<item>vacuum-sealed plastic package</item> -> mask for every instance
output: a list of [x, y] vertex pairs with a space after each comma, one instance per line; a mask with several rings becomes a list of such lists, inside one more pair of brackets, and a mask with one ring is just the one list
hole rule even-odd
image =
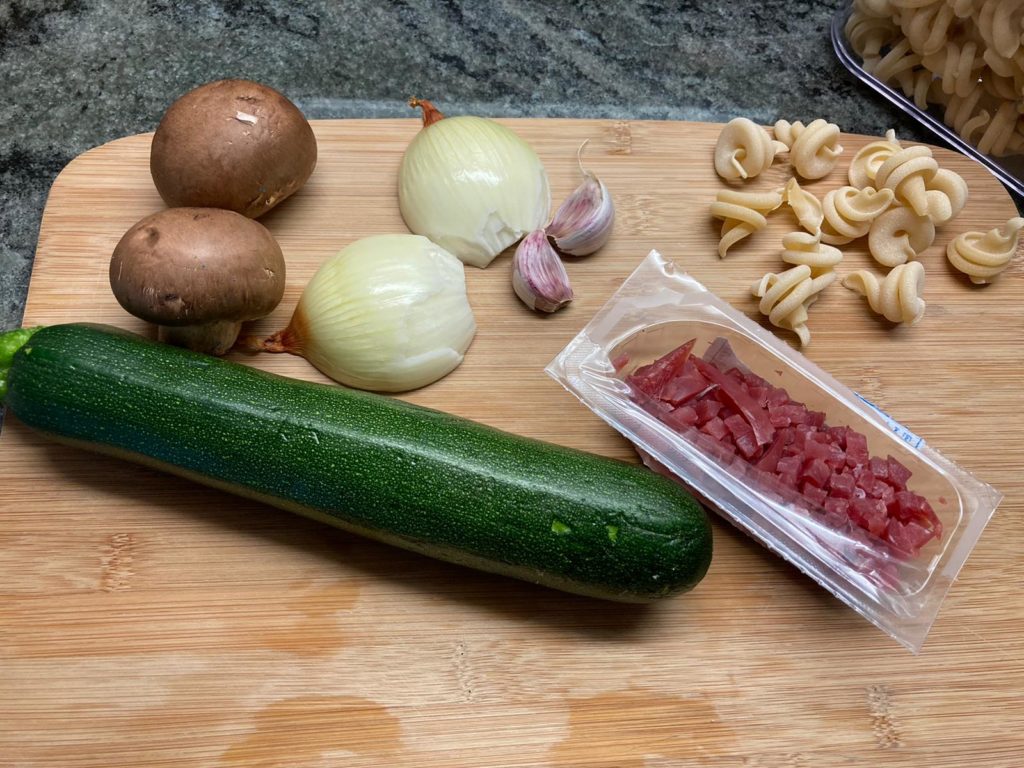
[[601, 310], [549, 365], [545, 371], [629, 440], [648, 466], [684, 484], [707, 505], [791, 563], [910, 650], [918, 653], [948, 590], [1001, 499], [1000, 493], [945, 457], [907, 429], [652, 251]]

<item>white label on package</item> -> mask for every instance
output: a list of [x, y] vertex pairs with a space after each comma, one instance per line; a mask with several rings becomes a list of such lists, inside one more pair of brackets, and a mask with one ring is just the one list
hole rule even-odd
[[855, 392], [854, 394], [863, 402], [870, 407], [877, 413], [882, 416], [888, 428], [898, 437], [906, 443], [915, 448], [921, 447], [925, 441], [914, 433], [905, 427], [876, 405], [859, 394]]

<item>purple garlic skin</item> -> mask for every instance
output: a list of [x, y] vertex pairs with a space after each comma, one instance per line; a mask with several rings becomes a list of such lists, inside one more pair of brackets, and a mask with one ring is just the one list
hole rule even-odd
[[612, 233], [615, 217], [614, 205], [605, 185], [597, 176], [587, 171], [583, 171], [583, 181], [557, 210], [546, 232], [553, 239], [560, 252], [576, 256], [585, 256], [595, 252], [605, 245]]
[[512, 285], [517, 296], [530, 308], [540, 312], [553, 313], [573, 300], [573, 293], [568, 276], [559, 256], [549, 242], [546, 232], [542, 229], [531, 233], [522, 240], [516, 249], [512, 264]]

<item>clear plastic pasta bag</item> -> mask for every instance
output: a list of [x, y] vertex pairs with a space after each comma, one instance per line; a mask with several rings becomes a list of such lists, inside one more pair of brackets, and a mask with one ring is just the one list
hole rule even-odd
[[[940, 454], [915, 435], [722, 300], [653, 250], [602, 309], [546, 368], [547, 373], [629, 440], [649, 467], [681, 482], [708, 506], [791, 563], [913, 652], [918, 653], [948, 590], [1001, 499], [1001, 494]], [[824, 423], [815, 428], [824, 434], [832, 427], [846, 452], [827, 446], [812, 446], [830, 461], [832, 478], [804, 479], [804, 485], [783, 482], [751, 457], [723, 446], [691, 417], [681, 426], [649, 403], [635, 384], [639, 371], [693, 339], [692, 362], [717, 380], [721, 371], [719, 401], [729, 403], [726, 371], [737, 381], [762, 382], [753, 394], [765, 404], [765, 392], [783, 393]], [[914, 524], [914, 499], [927, 499], [933, 527], [932, 536], [918, 547], [901, 547], [893, 531]], [[884, 493], [893, 528], [880, 528], [853, 513], [856, 498]], [[822, 501], [822, 496], [840, 493], [840, 474], [856, 476], [858, 485], [844, 490], [848, 501]], [[789, 441], [798, 429], [809, 453], [812, 428], [796, 426], [785, 433]], [[798, 478], [813, 460], [798, 454]], [[782, 409], [772, 413], [773, 426], [786, 424]], [[769, 454], [768, 438], [762, 438], [757, 453]], [[713, 383], [698, 397], [713, 399]], [[776, 429], [773, 440], [781, 442], [782, 429]], [[887, 490], [886, 481], [905, 491]], [[810, 489], [808, 481], [830, 491]], [[738, 401], [732, 403], [751, 420]]]

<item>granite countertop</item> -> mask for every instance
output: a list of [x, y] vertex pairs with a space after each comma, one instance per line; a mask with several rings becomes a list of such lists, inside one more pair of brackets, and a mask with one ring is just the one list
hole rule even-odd
[[300, 4], [279, 0], [154, 0], [126, 3], [109, 0], [17, 0], [0, 4], [0, 76], [4, 97], [0, 106], [0, 329], [20, 323], [42, 211], [52, 179], [76, 154], [121, 136], [154, 129], [166, 107], [182, 93], [203, 82], [233, 75], [265, 82], [287, 94], [310, 118], [410, 116], [403, 99], [412, 93], [428, 95], [449, 111], [498, 116], [606, 117], [724, 121], [741, 114], [764, 123], [827, 117], [848, 131], [873, 134], [893, 126], [901, 137], [935, 142], [931, 135], [848, 74], [833, 54], [828, 29], [839, 0], [764, 0], [751, 4], [706, 0], [669, 4], [658, 0], [544, 3], [540, 0], [442, 1], [313, 0]]

